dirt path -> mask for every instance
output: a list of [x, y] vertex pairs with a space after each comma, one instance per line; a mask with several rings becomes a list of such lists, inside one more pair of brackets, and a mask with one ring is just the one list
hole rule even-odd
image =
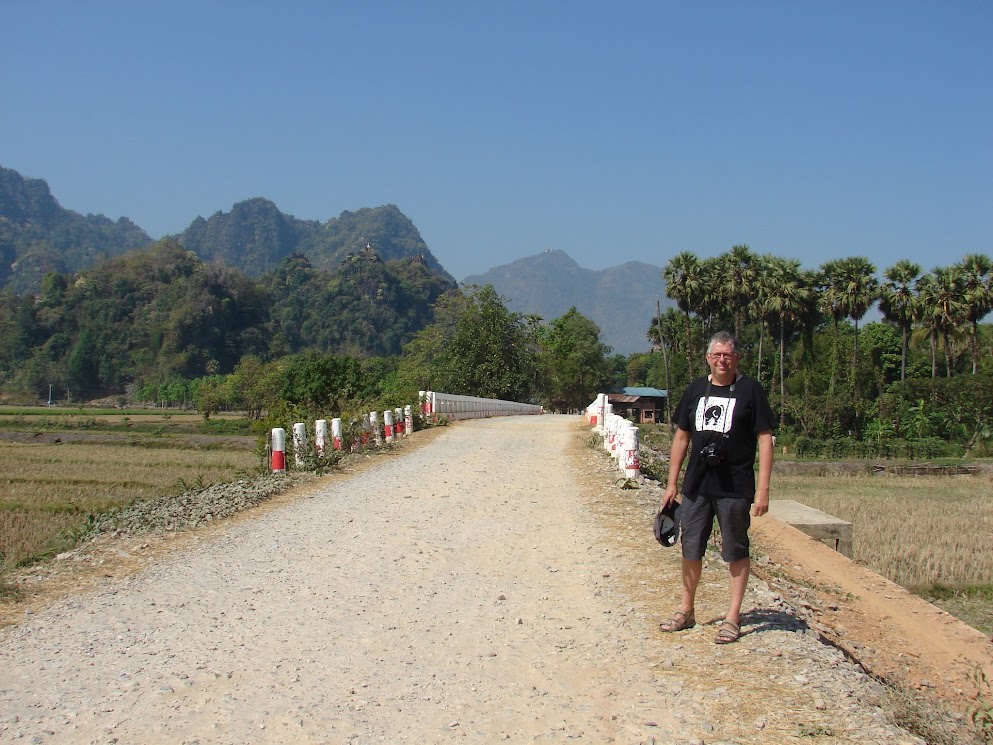
[[[782, 593], [756, 580], [748, 593], [746, 634], [735, 646], [714, 646], [715, 626], [703, 624], [678, 635], [662, 635], [656, 625], [678, 600], [678, 551], [658, 548], [648, 534], [653, 495], [615, 488], [608, 461], [580, 444], [584, 431], [573, 417], [548, 416], [475, 421], [444, 430], [425, 446], [375, 464], [349, 477], [320, 480], [300, 495], [214, 529], [167, 542], [173, 549], [135, 573], [118, 572], [111, 561], [91, 591], [64, 599], [21, 619], [0, 636], [0, 742], [270, 743], [476, 742], [781, 743], [816, 737], [817, 743], [919, 743], [891, 724], [876, 704], [879, 687], [782, 602]], [[724, 603], [725, 569], [715, 560], [706, 566], [697, 619], [715, 619]]]

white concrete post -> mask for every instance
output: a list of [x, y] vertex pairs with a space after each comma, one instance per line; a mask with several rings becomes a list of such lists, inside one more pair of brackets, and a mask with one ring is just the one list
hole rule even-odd
[[382, 433], [379, 427], [379, 413], [374, 411], [369, 413], [370, 423], [370, 429], [372, 433], [375, 446], [378, 447], [383, 444], [382, 437]]
[[393, 443], [395, 439], [394, 432], [393, 412], [389, 410], [385, 410], [383, 413], [384, 427], [384, 439], [387, 444]]
[[612, 456], [617, 460], [619, 456], [619, 434], [621, 427], [621, 417], [617, 415], [612, 414], [608, 421], [608, 425], [610, 430], [610, 451]]
[[636, 479], [640, 478], [640, 459], [639, 455], [640, 439], [640, 433], [637, 426], [629, 422], [624, 441], [623, 464], [625, 478]]
[[413, 431], [414, 426], [413, 422], [412, 407], [408, 405], [404, 407], [405, 432], [405, 436], [409, 436]]
[[332, 442], [335, 450], [342, 450], [342, 420], [339, 418], [332, 418], [331, 425]]
[[371, 429], [370, 418], [370, 414], [364, 414], [362, 419], [360, 439], [361, 444], [364, 445], [368, 444]]
[[328, 424], [327, 420], [321, 419], [315, 420], [315, 450], [318, 455], [323, 455], [328, 445]]
[[597, 395], [597, 398], [595, 403], [594, 414], [595, 419], [593, 423], [596, 427], [598, 432], [602, 433], [604, 425], [605, 411], [605, 407], [607, 403], [606, 394], [601, 393]]
[[274, 428], [271, 432], [271, 466], [273, 473], [285, 473], [286, 469], [285, 460], [285, 452], [286, 434], [284, 428]]
[[295, 423], [293, 426], [293, 443], [295, 464], [302, 467], [305, 463], [306, 439], [306, 427], [304, 423]]
[[395, 434], [398, 438], [406, 435], [406, 423], [402, 407], [396, 407], [394, 410], [394, 424]]

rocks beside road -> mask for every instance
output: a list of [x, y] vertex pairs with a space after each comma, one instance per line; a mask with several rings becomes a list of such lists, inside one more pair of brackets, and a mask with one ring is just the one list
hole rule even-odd
[[199, 527], [257, 505], [271, 497], [311, 478], [308, 473], [269, 474], [258, 478], [216, 484], [187, 491], [177, 496], [162, 496], [136, 501], [119, 510], [97, 517], [91, 526], [94, 533], [110, 533], [118, 537], [130, 536], [153, 530], [175, 531]]

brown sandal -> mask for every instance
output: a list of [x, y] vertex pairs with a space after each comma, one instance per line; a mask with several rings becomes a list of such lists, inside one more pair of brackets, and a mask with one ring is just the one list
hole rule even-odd
[[735, 642], [740, 638], [740, 625], [726, 620], [721, 623], [714, 643], [721, 644], [727, 644]]
[[666, 632], [674, 632], [692, 628], [695, 624], [695, 619], [693, 611], [688, 612], [676, 611], [671, 619], [665, 621], [660, 624], [661, 631]]

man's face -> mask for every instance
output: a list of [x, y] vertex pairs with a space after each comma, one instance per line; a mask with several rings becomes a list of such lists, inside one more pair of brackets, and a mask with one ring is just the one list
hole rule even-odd
[[717, 378], [725, 379], [736, 374], [739, 357], [733, 352], [731, 344], [722, 344], [718, 343], [713, 345], [710, 351], [707, 355], [707, 361], [713, 376]]

